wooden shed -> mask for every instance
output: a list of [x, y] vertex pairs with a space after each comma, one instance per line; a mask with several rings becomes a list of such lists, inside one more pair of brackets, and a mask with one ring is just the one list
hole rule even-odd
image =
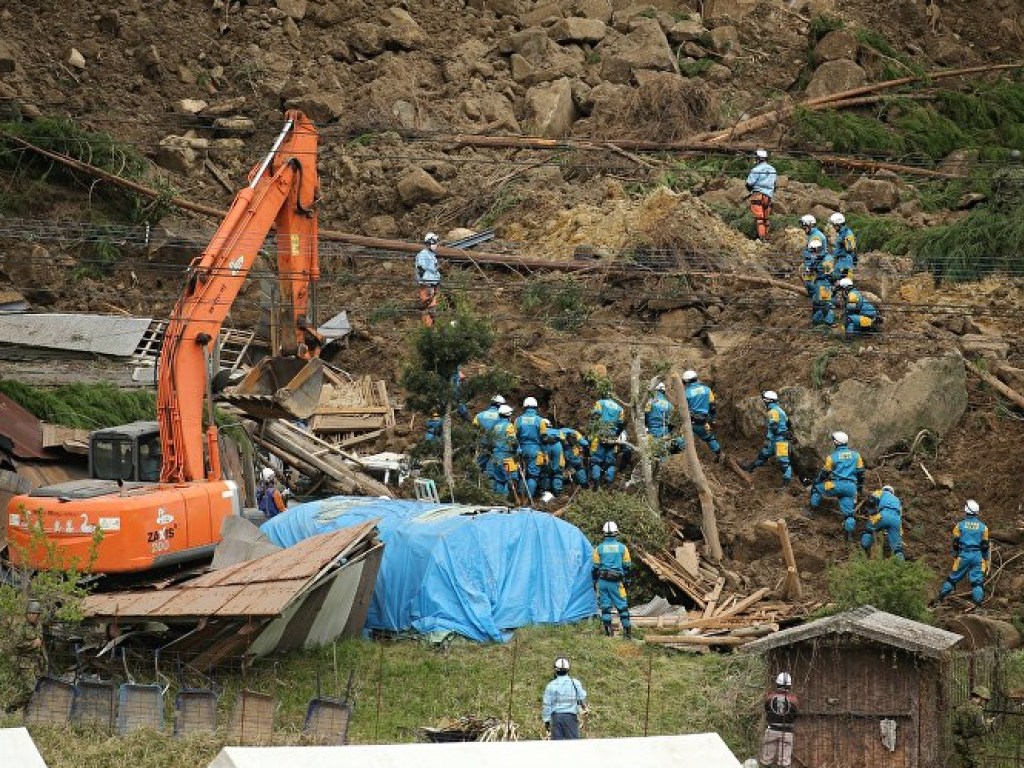
[[793, 764], [810, 768], [940, 768], [948, 763], [943, 748], [948, 712], [945, 681], [951, 648], [963, 638], [959, 635], [866, 606], [769, 635], [745, 646], [742, 651], [764, 655], [769, 687], [779, 671], [791, 672], [794, 692], [802, 703], [797, 722]]

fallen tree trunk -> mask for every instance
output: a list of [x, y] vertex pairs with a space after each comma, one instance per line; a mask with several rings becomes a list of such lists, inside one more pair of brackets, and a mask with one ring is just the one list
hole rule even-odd
[[660, 521], [661, 516], [658, 487], [655, 482], [652, 463], [651, 447], [652, 443], [650, 435], [646, 433], [641, 400], [640, 383], [641, 365], [639, 348], [635, 346], [632, 350], [632, 356], [630, 376], [631, 396], [631, 413], [634, 433], [636, 437], [645, 492], [649, 506]]
[[694, 136], [690, 140], [694, 142], [720, 143], [738, 136], [748, 134], [777, 123], [793, 114], [798, 109], [818, 110], [830, 108], [833, 104], [867, 94], [873, 94], [883, 90], [889, 90], [915, 82], [944, 79], [1024, 67], [1023, 63], [987, 65], [934, 72], [904, 77], [872, 84], [782, 107], [737, 123], [732, 128], [714, 133]]
[[994, 376], [984, 371], [974, 363], [965, 359], [965, 364], [969, 370], [994, 389], [1013, 403], [1019, 408], [1024, 409], [1024, 396], [1006, 385]]

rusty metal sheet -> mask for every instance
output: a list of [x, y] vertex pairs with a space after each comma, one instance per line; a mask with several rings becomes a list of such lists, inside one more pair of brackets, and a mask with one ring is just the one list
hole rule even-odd
[[6, 437], [13, 443], [12, 452], [16, 458], [24, 459], [53, 460], [55, 456], [44, 449], [42, 443], [42, 430], [39, 419], [23, 408], [5, 395], [0, 394], [0, 435]]
[[312, 578], [326, 566], [368, 535], [376, 525], [377, 520], [373, 520], [354, 527], [311, 537], [294, 546], [252, 561], [241, 563], [204, 575], [189, 583], [188, 588], [206, 588], [217, 585], [262, 583], [286, 580]]
[[308, 583], [307, 579], [276, 582], [243, 587], [229, 600], [216, 610], [216, 615], [221, 616], [275, 616], [281, 613], [304, 589]]

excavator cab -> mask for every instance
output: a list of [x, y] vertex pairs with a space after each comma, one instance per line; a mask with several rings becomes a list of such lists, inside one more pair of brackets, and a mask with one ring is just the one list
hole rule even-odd
[[249, 371], [237, 385], [225, 389], [219, 396], [220, 400], [230, 403], [252, 416], [263, 419], [282, 418], [307, 419], [312, 415], [318, 406], [323, 385], [323, 365], [319, 358], [306, 359], [298, 357], [270, 357], [263, 360]]
[[139, 421], [124, 425], [95, 431], [90, 434], [89, 455], [89, 477], [96, 479], [151, 482], [159, 482], [162, 459], [159, 426], [156, 421]]

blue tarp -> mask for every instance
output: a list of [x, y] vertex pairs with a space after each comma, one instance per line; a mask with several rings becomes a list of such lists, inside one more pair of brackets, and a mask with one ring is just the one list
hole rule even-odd
[[359, 497], [335, 497], [293, 507], [260, 526], [276, 545], [288, 547], [314, 535], [344, 528], [379, 517], [378, 527], [385, 549], [365, 627], [370, 630], [453, 631], [477, 641], [505, 641], [509, 629], [537, 623], [570, 623], [595, 614], [595, 599], [591, 579], [592, 546], [581, 530], [549, 514], [532, 510], [484, 511], [461, 505]]

